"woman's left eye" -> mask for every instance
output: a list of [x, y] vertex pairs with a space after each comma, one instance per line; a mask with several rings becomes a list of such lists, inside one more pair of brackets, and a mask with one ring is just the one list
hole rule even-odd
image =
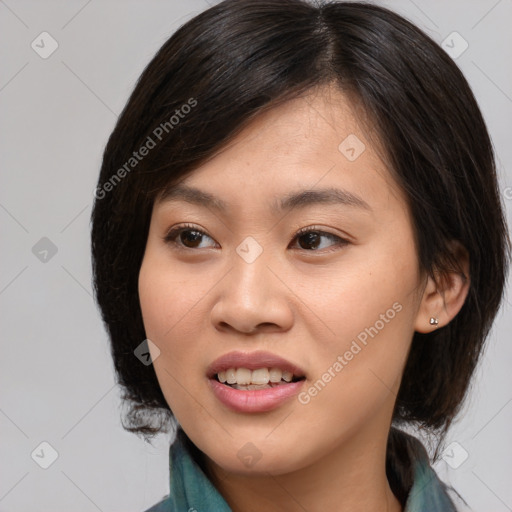
[[[337, 246], [344, 246], [348, 244], [348, 241], [336, 235], [313, 228], [304, 228], [297, 233], [291, 242], [297, 240], [299, 245], [298, 249], [310, 252], [322, 250], [328, 247]], [[174, 244], [180, 249], [199, 249], [209, 247], [208, 245], [202, 245], [202, 239], [206, 238], [215, 243], [215, 241], [205, 233], [193, 226], [178, 226], [170, 231], [164, 238], [164, 242]], [[323, 243], [322, 239], [326, 240], [328, 239], [335, 243]]]
[[[311, 251], [311, 249], [317, 251], [325, 248], [327, 244], [322, 244], [321, 239], [328, 239], [338, 243], [329, 245], [331, 246], [336, 245], [344, 246], [348, 244], [348, 241], [334, 234], [311, 228], [305, 228], [296, 235], [294, 239], [299, 241], [300, 249]], [[336, 249], [330, 249], [331, 251]]]

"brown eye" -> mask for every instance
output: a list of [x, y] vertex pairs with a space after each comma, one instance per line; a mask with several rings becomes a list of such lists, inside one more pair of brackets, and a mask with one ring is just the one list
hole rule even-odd
[[298, 237], [300, 248], [307, 249], [315, 249], [319, 246], [321, 239], [322, 235], [317, 232], [309, 232]]
[[181, 243], [187, 247], [192, 248], [197, 247], [198, 243], [200, 244], [201, 239], [203, 235], [200, 232], [191, 230], [183, 230], [178, 235]]
[[[322, 250], [327, 246], [329, 250], [334, 250], [329, 248], [338, 245], [347, 245], [348, 241], [336, 235], [318, 230], [309, 228], [310, 229], [301, 230], [295, 238], [298, 242], [299, 248], [305, 250], [318, 252], [318, 249]], [[327, 244], [321, 240], [324, 239], [329, 239], [335, 242], [334, 244]]]
[[186, 249], [196, 249], [206, 247], [212, 247], [210, 246], [205, 246], [201, 247], [201, 244], [204, 239], [214, 240], [205, 233], [192, 226], [178, 226], [170, 231], [164, 238], [165, 243], [173, 244], [179, 248]]

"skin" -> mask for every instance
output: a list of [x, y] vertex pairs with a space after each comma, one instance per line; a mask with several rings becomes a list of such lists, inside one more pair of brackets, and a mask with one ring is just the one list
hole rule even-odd
[[[431, 316], [439, 318], [439, 328], [449, 322], [461, 308], [469, 287], [454, 273], [440, 288], [419, 269], [411, 216], [404, 195], [361, 126], [347, 97], [333, 87], [324, 87], [261, 114], [212, 159], [186, 176], [182, 183], [210, 193], [229, 204], [226, 213], [180, 200], [155, 202], [138, 284], [146, 335], [161, 351], [152, 350], [156, 375], [169, 406], [191, 440], [206, 456], [208, 473], [234, 512], [297, 510], [399, 511], [403, 509], [389, 487], [385, 471], [386, 444], [394, 403], [414, 331], [429, 332], [435, 328], [428, 323]], [[395, 303], [402, 307], [328, 383], [306, 405], [293, 398], [275, 410], [264, 413], [238, 413], [222, 405], [210, 390], [206, 373], [208, 365], [226, 352], [268, 350], [301, 367], [307, 375], [303, 390], [309, 389], [348, 349], [359, 334], [380, 320]], [[271, 212], [271, 202], [299, 189], [315, 190], [326, 187], [342, 188], [366, 201], [368, 209], [346, 204], [316, 204], [281, 213]], [[337, 147], [352, 133], [367, 146], [357, 159], [350, 162]], [[175, 237], [175, 243], [163, 241], [170, 229], [186, 222], [204, 233], [203, 238]], [[235, 250], [247, 236], [253, 237], [264, 251], [249, 264]], [[250, 441], [262, 457], [251, 467], [245, 466], [236, 454]], [[306, 227], [334, 235], [311, 240], [306, 236], [296, 237], [297, 230]]]

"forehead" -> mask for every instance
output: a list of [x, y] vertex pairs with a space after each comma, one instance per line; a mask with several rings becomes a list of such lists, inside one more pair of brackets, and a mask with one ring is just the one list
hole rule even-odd
[[174, 184], [163, 190], [157, 200], [158, 205], [180, 202], [202, 205], [219, 212], [228, 211], [231, 204], [229, 198], [236, 198], [240, 205], [254, 198], [264, 202], [272, 214], [312, 204], [341, 204], [368, 211], [372, 208], [365, 196], [378, 187], [382, 190], [396, 188], [396, 184], [374, 146], [374, 142], [367, 139], [366, 123], [357, 118], [358, 108], [353, 108], [353, 102], [338, 90], [331, 88], [323, 88], [284, 103], [257, 116], [238, 134], [205, 163], [189, 173], [178, 185]]

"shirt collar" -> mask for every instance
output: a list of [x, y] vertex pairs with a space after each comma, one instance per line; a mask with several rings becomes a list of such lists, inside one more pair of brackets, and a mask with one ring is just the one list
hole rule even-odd
[[416, 455], [413, 461], [413, 468], [414, 480], [405, 505], [404, 512], [456, 512], [456, 509], [447, 492], [445, 485], [439, 478], [430, 464], [427, 453], [420, 441], [415, 438], [411, 438], [416, 445], [415, 451]]
[[[229, 506], [194, 459], [188, 448], [181, 431], [170, 448], [170, 495], [164, 500], [145, 512], [183, 512], [190, 511], [213, 512], [231, 512]], [[431, 466], [427, 454], [420, 441], [416, 440], [419, 446], [414, 463], [414, 480], [403, 512], [457, 512], [446, 491], [444, 486]]]

